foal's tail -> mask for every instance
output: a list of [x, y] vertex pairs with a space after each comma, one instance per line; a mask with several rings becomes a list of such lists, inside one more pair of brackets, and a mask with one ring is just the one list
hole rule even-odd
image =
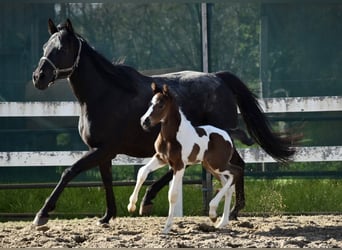
[[239, 108], [249, 133], [254, 140], [271, 156], [278, 161], [285, 162], [289, 161], [295, 152], [294, 148], [292, 148], [293, 140], [289, 135], [280, 136], [280, 134], [273, 132], [268, 120], [261, 108], [256, 97], [240, 79], [234, 75], [228, 72], [219, 72], [215, 74], [224, 81], [230, 88], [236, 97]]

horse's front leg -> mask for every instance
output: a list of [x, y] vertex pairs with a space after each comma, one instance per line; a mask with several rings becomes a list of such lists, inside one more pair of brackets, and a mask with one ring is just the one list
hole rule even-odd
[[93, 149], [87, 152], [83, 157], [70, 167], [64, 170], [61, 176], [60, 180], [55, 188], [45, 202], [43, 206], [36, 215], [36, 216], [33, 222], [34, 225], [38, 226], [46, 224], [48, 221], [48, 217], [49, 217], [48, 213], [54, 209], [57, 201], [60, 195], [68, 183], [76, 176], [80, 173], [98, 165], [99, 163], [103, 161], [105, 157], [111, 159], [108, 155], [107, 151], [100, 149]]
[[175, 207], [178, 199], [178, 191], [182, 189], [182, 182], [185, 169], [184, 167], [174, 173], [171, 185], [170, 186], [168, 194], [169, 204], [169, 212], [167, 220], [164, 228], [162, 232], [164, 234], [168, 234], [171, 229], [173, 221]]
[[140, 168], [138, 172], [136, 184], [134, 190], [129, 199], [129, 203], [127, 207], [128, 211], [132, 214], [136, 209], [136, 203], [138, 199], [138, 195], [142, 185], [146, 179], [149, 173], [154, 171], [164, 166], [165, 164], [166, 163], [162, 162], [154, 155], [150, 161], [144, 166]]
[[115, 218], [116, 216], [116, 208], [115, 197], [113, 192], [112, 183], [112, 165], [111, 161], [107, 161], [99, 165], [99, 167], [105, 191], [107, 208], [106, 207], [106, 211], [104, 215], [99, 221], [100, 224], [104, 224], [109, 223], [109, 222], [112, 217]]

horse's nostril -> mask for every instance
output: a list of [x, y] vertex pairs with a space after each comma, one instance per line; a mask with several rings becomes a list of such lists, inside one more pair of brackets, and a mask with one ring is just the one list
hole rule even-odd
[[34, 82], [36, 82], [38, 79], [38, 75], [34, 72], [32, 76]]

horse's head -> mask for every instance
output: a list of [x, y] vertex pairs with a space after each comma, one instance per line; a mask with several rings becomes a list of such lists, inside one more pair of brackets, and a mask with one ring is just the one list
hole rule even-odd
[[44, 90], [58, 79], [62, 79], [71, 76], [79, 61], [82, 45], [81, 39], [75, 34], [71, 23], [69, 19], [63, 24], [56, 27], [52, 20], [49, 18], [48, 25], [48, 30], [50, 34], [50, 37], [43, 47], [43, 56], [41, 57], [38, 65], [32, 76], [34, 86], [39, 89]]
[[154, 126], [160, 122], [164, 121], [163, 120], [167, 115], [169, 110], [170, 104], [171, 104], [173, 100], [173, 96], [172, 95], [169, 91], [168, 86], [165, 84], [161, 90], [154, 82], [151, 85], [152, 90], [154, 95], [153, 96], [149, 107], [147, 111], [141, 118], [141, 126], [146, 130]]

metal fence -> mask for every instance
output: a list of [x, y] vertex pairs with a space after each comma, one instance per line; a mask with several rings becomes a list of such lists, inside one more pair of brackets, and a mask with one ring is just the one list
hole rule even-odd
[[[337, 112], [342, 111], [342, 97], [338, 96], [333, 96], [329, 97], [276, 98], [267, 98], [259, 101], [264, 109], [266, 113], [295, 113], [318, 112]], [[79, 105], [75, 102], [0, 102], [0, 117], [58, 117], [79, 116]], [[22, 151], [18, 152], [0, 152], [0, 166], [12, 167], [21, 166], [69, 166], [83, 155], [85, 151], [45, 151], [29, 152]], [[294, 158], [294, 162], [308, 162], [331, 161], [342, 161], [342, 146], [320, 146], [316, 147], [299, 147]], [[246, 163], [269, 163], [274, 161], [271, 157], [266, 154], [259, 148], [246, 148], [242, 149], [238, 149]], [[112, 161], [113, 165], [141, 165], [147, 162], [149, 159], [141, 159], [120, 155]]]

